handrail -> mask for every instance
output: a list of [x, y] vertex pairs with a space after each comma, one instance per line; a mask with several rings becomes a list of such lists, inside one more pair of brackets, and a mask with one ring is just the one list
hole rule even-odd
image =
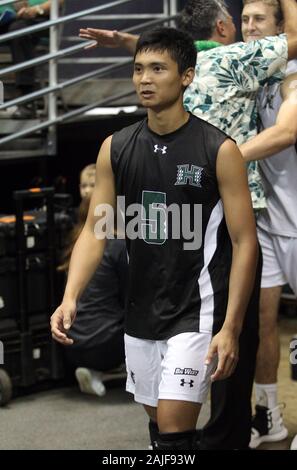
[[101, 99], [89, 105], [84, 106], [80, 108], [69, 112], [55, 118], [55, 119], [42, 122], [42, 123], [32, 127], [29, 131], [27, 130], [20, 131], [14, 134], [1, 139], [0, 140], [0, 145], [7, 143], [21, 137], [23, 137], [29, 133], [35, 132], [46, 128], [52, 125], [64, 122], [88, 111], [96, 107], [108, 104], [116, 100], [131, 96], [135, 94], [135, 90], [123, 93], [106, 98], [102, 100]]
[[91, 78], [96, 77], [107, 75], [110, 71], [119, 69], [127, 65], [132, 63], [133, 59], [126, 59], [120, 64], [113, 64], [82, 75], [64, 82], [60, 83], [53, 87], [46, 87], [41, 90], [31, 93], [21, 97], [16, 98], [0, 105], [0, 110], [1, 110], [36, 99], [41, 97], [47, 95], [53, 91], [61, 91], [69, 87], [86, 80]]
[[130, 13], [132, 14], [112, 14], [89, 15], [84, 18], [86, 20], [120, 20], [118, 21], [124, 20], [128, 20], [156, 18], [164, 18], [164, 13], [159, 13], [151, 14], [147, 13], [139, 14], [134, 14]]
[[[22, 70], [48, 61], [50, 62], [49, 73], [49, 86], [43, 89], [9, 101], [0, 105], [0, 110], [16, 105], [27, 102], [45, 95], [49, 95], [49, 110], [48, 119], [38, 124], [0, 139], [0, 146], [4, 144], [49, 127], [51, 142], [55, 141], [55, 125], [66, 121], [98, 106], [107, 104], [119, 99], [134, 95], [135, 91], [130, 91], [103, 99], [101, 98], [97, 101], [66, 113], [57, 117], [56, 96], [57, 92], [66, 88], [94, 77], [100, 77], [106, 75], [113, 70], [118, 70], [126, 66], [132, 62], [131, 58], [121, 58], [121, 62], [97, 69], [61, 83], [57, 81], [56, 69], [57, 59], [78, 52], [94, 41], [84, 41], [80, 44], [58, 51], [57, 48], [57, 26], [62, 23], [77, 19], [105, 9], [127, 3], [133, 0], [119, 0], [58, 18], [58, 0], [52, 0], [50, 21], [46, 21], [39, 25], [23, 29], [14, 33], [11, 33], [0, 36], [0, 43], [16, 37], [18, 37], [50, 27], [50, 52], [39, 58], [24, 62], [24, 63], [12, 66], [0, 70], [0, 76], [8, 73]], [[162, 23], [174, 20], [178, 16], [176, 5], [176, 0], [163, 0], [163, 13], [148, 15], [147, 16], [154, 19], [142, 23], [125, 29], [126, 32], [131, 32]], [[4, 2], [0, 0], [0, 6], [7, 4], [14, 3], [14, 0]], [[50, 151], [53, 152], [53, 144]]]
[[[70, 54], [75, 53], [85, 48], [87, 44], [91, 44], [95, 41], [84, 41], [78, 45], [72, 46], [68, 48], [63, 49], [55, 53], [45, 54], [38, 58], [27, 61], [17, 65], [13, 65], [2, 69], [0, 69], [0, 77], [7, 74], [12, 72], [16, 72], [37, 65], [47, 62], [51, 59], [63, 57]], [[143, 27], [151, 26], [172, 20], [176, 19], [179, 15], [174, 15], [165, 18], [153, 20], [149, 22], [145, 22], [139, 25], [129, 28], [125, 29], [125, 32], [131, 32], [142, 28]]]
[[1, 0], [0, 3], [0, 7], [6, 5], [10, 4], [15, 3], [20, 0], [7, 0], [5, 1]]
[[0, 43], [18, 37], [31, 33], [37, 32], [59, 24], [68, 22], [81, 17], [109, 8], [123, 4], [135, 0], [117, 0], [107, 4], [95, 7], [72, 14], [61, 17], [55, 20], [51, 20], [43, 22], [37, 25], [31, 26], [12, 33], [7, 33], [0, 36]]
[[[56, 126], [50, 125], [48, 129], [47, 141], [48, 143], [48, 153], [53, 155], [56, 153], [57, 141], [56, 130]], [[49, 68], [48, 72], [49, 82], [49, 86], [52, 88], [58, 84], [58, 73], [57, 62], [56, 58], [51, 59], [53, 60], [49, 60]], [[57, 117], [57, 95], [53, 92], [49, 93], [48, 106], [48, 117], [49, 121], [53, 122]], [[58, 26], [57, 25], [50, 27], [50, 51], [52, 55], [58, 52], [59, 44], [59, 37]], [[59, 0], [54, 0], [51, 2], [50, 15], [50, 21], [56, 20], [59, 16]]]
[[[62, 83], [53, 88], [52, 91], [56, 91], [62, 90], [67, 87], [72, 86], [87, 79], [104, 75], [110, 71], [127, 65], [131, 63], [133, 59], [123, 59], [123, 63], [101, 68], [83, 75], [74, 79], [69, 80]], [[24, 103], [43, 96], [49, 94], [52, 90], [48, 87], [43, 89], [9, 101], [0, 105], [0, 110], [19, 104]], [[22, 64], [27, 64], [25, 68], [29, 67], [36, 64], [36, 61], [46, 57], [62, 57], [71, 53], [74, 49], [79, 50], [85, 48], [87, 44], [92, 44], [94, 41], [84, 41], [83, 44], [62, 50], [57, 54], [48, 54], [43, 56], [39, 59], [33, 59]], [[151, 22], [147, 22], [125, 29], [125, 32], [132, 32], [143, 27], [150, 26], [164, 22], [164, 18], [163, 20], [152, 20]], [[15, 71], [17, 67], [22, 68], [18, 66], [13, 66], [0, 70], [0, 76], [12, 71]], [[178, 15], [167, 17], [166, 20], [175, 19]], [[47, 61], [47, 59], [45, 60], [38, 63], [41, 63]], [[63, 54], [64, 51], [68, 51], [67, 53]]]
[[78, 45], [72, 46], [59, 51], [55, 53], [51, 53], [45, 54], [38, 58], [23, 62], [17, 65], [13, 65], [2, 69], [0, 69], [0, 76], [2, 76], [12, 72], [17, 72], [33, 66], [39, 65], [45, 62], [47, 62], [51, 59], [59, 58], [76, 52], [84, 48], [86, 44], [80, 44]]

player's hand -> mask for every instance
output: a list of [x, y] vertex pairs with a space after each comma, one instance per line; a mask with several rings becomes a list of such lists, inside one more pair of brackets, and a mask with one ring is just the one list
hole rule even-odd
[[229, 377], [234, 371], [236, 367], [238, 361], [239, 353], [239, 348], [238, 337], [234, 333], [227, 329], [223, 327], [217, 335], [213, 337], [212, 341], [209, 347], [208, 353], [204, 364], [210, 364], [216, 355], [218, 358], [218, 364], [215, 373], [211, 377], [212, 382], [225, 379]]
[[73, 344], [73, 340], [68, 337], [67, 334], [69, 330], [75, 319], [76, 313], [76, 302], [63, 302], [56, 310], [51, 317], [51, 331], [53, 339], [64, 345], [69, 345]]
[[96, 41], [92, 44], [88, 45], [85, 49], [91, 49], [97, 47], [106, 47], [113, 48], [122, 47], [123, 44], [124, 34], [119, 32], [116, 30], [107, 30], [101, 29], [88, 28], [84, 29], [80, 29], [79, 33], [79, 37], [86, 39]]

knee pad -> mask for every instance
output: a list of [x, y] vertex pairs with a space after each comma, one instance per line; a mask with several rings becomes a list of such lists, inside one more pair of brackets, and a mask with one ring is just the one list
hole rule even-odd
[[159, 429], [158, 424], [154, 421], [150, 420], [149, 423], [149, 432], [152, 449], [154, 449], [154, 450], [158, 448], [157, 445], [158, 440], [159, 436]]
[[180, 450], [198, 450], [197, 434], [195, 429], [190, 431], [181, 432], [173, 433], [159, 433], [157, 444], [158, 445], [157, 450], [177, 451]]

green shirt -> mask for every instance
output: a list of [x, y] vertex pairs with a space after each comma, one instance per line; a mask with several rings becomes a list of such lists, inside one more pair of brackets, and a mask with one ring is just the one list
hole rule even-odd
[[14, 11], [15, 11], [11, 4], [9, 5], [0, 6], [0, 14], [4, 12], [5, 10]]
[[[28, 0], [28, 4], [29, 6], [33, 6], [44, 3], [48, 0]], [[8, 4], [10, 5], [6, 5], [0, 6], [0, 14], [4, 11], [6, 10], [15, 11], [12, 5], [13, 4]]]
[[28, 0], [29, 7], [30, 6], [34, 6], [40, 4], [42, 4], [48, 1], [49, 0]]

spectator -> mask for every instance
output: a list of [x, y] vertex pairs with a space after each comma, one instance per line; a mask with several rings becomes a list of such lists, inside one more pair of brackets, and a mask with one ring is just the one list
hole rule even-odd
[[[123, 324], [124, 320], [124, 303], [127, 274], [127, 259], [125, 245], [125, 240], [108, 239], [101, 264], [95, 272], [78, 303], [76, 320], [70, 332], [70, 337], [74, 340], [73, 345], [65, 349], [65, 354], [68, 367], [75, 372], [81, 391], [101, 396], [105, 390], [102, 381], [102, 372], [109, 371], [122, 365], [125, 361]], [[86, 220], [91, 196], [95, 182], [95, 165], [89, 165], [82, 170], [80, 178], [80, 190], [82, 199], [78, 214], [78, 221], [74, 228], [70, 237], [69, 244], [64, 256], [63, 263], [59, 269], [67, 272], [73, 247], [80, 234]]]
[[[8, 24], [0, 25], [0, 34], [16, 32], [24, 28], [36, 25], [49, 20], [51, 4], [51, 0], [27, 0], [14, 3], [15, 14], [15, 19]], [[31, 34], [14, 38], [9, 41], [9, 46], [11, 50], [13, 63], [16, 65], [23, 62], [34, 59], [36, 54], [36, 47], [42, 38], [48, 38], [48, 28]], [[32, 67], [16, 72], [16, 83], [17, 95], [22, 96], [31, 93], [36, 89], [36, 67]], [[20, 105], [13, 115], [14, 118], [30, 118], [35, 117], [35, 107], [33, 102], [26, 104]], [[61, 8], [65, 0], [59, 0]], [[4, 6], [2, 9], [9, 8]]]

